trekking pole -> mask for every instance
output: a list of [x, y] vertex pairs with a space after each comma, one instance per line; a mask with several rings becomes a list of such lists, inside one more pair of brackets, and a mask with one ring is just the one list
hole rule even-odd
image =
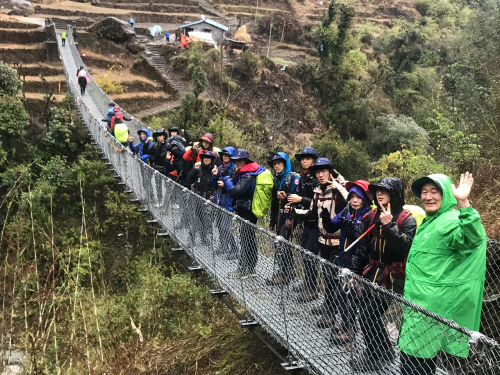
[[221, 200], [222, 189], [220, 186], [218, 189], [218, 201], [217, 205], [220, 206]]
[[281, 210], [282, 200], [280, 197], [279, 202], [279, 206], [277, 222], [276, 227], [276, 229], [277, 235], [279, 230], [280, 224], [280, 218]]
[[335, 257], [335, 258], [332, 263], [334, 263], [343, 255], [347, 253], [364, 237], [375, 227], [375, 224], [374, 224], [370, 226], [366, 232], [365, 232], [359, 237], [341, 253]]

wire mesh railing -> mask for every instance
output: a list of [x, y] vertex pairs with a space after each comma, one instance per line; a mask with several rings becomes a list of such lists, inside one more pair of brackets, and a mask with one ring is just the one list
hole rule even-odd
[[[194, 260], [196, 264], [205, 271], [246, 310], [249, 321], [255, 321], [288, 351], [289, 357], [313, 374], [381, 373], [386, 374], [500, 374], [500, 348], [496, 341], [484, 335], [473, 332], [405, 300], [399, 295], [380, 287], [305, 250], [296, 244], [300, 238], [302, 227], [297, 226], [290, 242], [204, 199], [145, 164], [107, 132], [101, 121], [110, 100], [93, 81], [88, 83], [87, 94], [81, 95], [77, 85], [76, 68], [84, 65], [73, 42], [65, 47], [59, 46], [70, 91], [85, 124], [114, 170], [164, 229]], [[489, 269], [486, 280], [486, 295], [491, 306], [485, 308], [483, 321], [494, 322], [498, 319], [497, 297], [500, 293], [496, 274], [500, 251], [499, 242], [489, 241]], [[288, 282], [270, 283], [270, 278], [285, 267], [289, 273]], [[497, 335], [496, 323], [483, 324], [484, 331]], [[324, 329], [318, 325], [319, 316], [335, 323]], [[315, 291], [309, 300], [302, 299], [304, 289]], [[134, 130], [146, 126], [135, 120], [129, 126]], [[406, 331], [401, 331], [404, 318]]]

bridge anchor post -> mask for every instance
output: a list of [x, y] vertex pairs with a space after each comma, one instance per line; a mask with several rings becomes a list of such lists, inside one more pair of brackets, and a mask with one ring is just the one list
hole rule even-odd
[[281, 363], [281, 365], [285, 371], [290, 372], [297, 372], [303, 370], [304, 370], [304, 365], [300, 363], [297, 361], [291, 361], [289, 362]]

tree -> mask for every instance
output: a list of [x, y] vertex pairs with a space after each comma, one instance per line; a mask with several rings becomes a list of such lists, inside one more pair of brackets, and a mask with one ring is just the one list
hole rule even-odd
[[348, 180], [354, 180], [367, 177], [369, 172], [369, 156], [364, 143], [353, 139], [342, 140], [339, 135], [330, 130], [328, 134], [321, 136], [314, 140], [313, 147], [317, 150], [319, 155], [329, 158], [335, 168]]
[[6, 95], [13, 96], [17, 95], [22, 88], [22, 82], [17, 78], [17, 74], [16, 70], [12, 69], [9, 65], [0, 61], [0, 95]]
[[10, 151], [13, 147], [13, 140], [23, 140], [26, 135], [27, 129], [30, 124], [30, 118], [20, 98], [11, 96], [2, 96], [0, 99], [0, 139], [2, 140], [5, 151]]
[[193, 70], [191, 78], [192, 91], [196, 98], [198, 98], [201, 93], [206, 89], [208, 85], [207, 78], [206, 74], [200, 66], [196, 66]]

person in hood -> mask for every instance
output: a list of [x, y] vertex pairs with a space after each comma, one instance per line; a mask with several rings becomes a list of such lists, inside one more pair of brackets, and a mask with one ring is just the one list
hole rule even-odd
[[153, 157], [153, 165], [156, 170], [165, 175], [165, 169], [164, 169], [166, 158], [168, 151], [166, 139], [167, 134], [163, 128], [157, 130], [153, 133], [153, 137], [154, 143], [150, 149], [151, 154]]
[[63, 46], [65, 46], [65, 44], [67, 37], [66, 31], [63, 31], [61, 35], [62, 45]]
[[183, 175], [183, 155], [185, 151], [184, 145], [180, 141], [174, 140], [169, 143], [169, 147], [164, 164], [164, 168], [166, 175], [177, 182], [182, 183], [185, 179]]
[[[339, 247], [340, 231], [329, 232], [323, 226], [323, 222], [318, 218], [327, 216], [332, 219], [346, 207], [346, 200], [348, 193], [344, 186], [345, 182], [344, 178], [334, 169], [330, 161], [326, 158], [318, 158], [314, 166], [309, 168], [310, 173], [315, 175], [319, 183], [314, 190], [314, 196], [309, 210], [294, 210], [298, 214], [302, 213], [305, 220], [318, 220], [318, 226], [320, 234], [314, 250], [314, 254], [320, 254], [321, 257], [327, 260], [333, 260], [339, 253]], [[308, 286], [307, 290], [298, 298], [298, 302], [308, 302], [318, 298], [318, 274], [316, 262], [309, 262], [305, 270], [305, 281]], [[332, 272], [332, 268], [328, 266], [324, 266], [323, 271], [325, 283], [325, 304], [328, 306], [327, 311], [333, 311], [335, 302], [334, 298], [338, 285], [337, 279]], [[327, 328], [332, 327], [335, 323], [335, 315], [324, 313], [317, 323], [318, 328]]]
[[152, 141], [150, 137], [150, 132], [147, 128], [143, 128], [137, 132], [141, 141], [135, 145], [133, 144], [134, 138], [132, 137], [129, 138], [129, 147], [132, 152], [138, 155], [143, 162], [148, 163], [151, 156], [150, 148], [153, 146]]
[[[239, 149], [235, 156], [231, 157], [231, 161], [235, 162], [237, 170], [233, 179], [230, 178], [228, 171], [221, 174], [221, 178], [217, 185], [226, 189], [228, 195], [233, 199], [233, 206], [234, 210], [238, 215], [254, 224], [257, 224], [257, 218], [252, 211], [252, 203], [256, 185], [256, 180], [257, 176], [265, 171], [265, 168], [252, 161], [247, 150], [243, 149]], [[229, 276], [236, 278], [255, 276], [255, 269], [258, 259], [258, 248], [254, 229], [252, 226], [242, 223], [240, 227], [240, 238], [244, 239], [241, 244], [241, 252], [236, 273]]]
[[187, 177], [184, 184], [187, 188], [192, 186], [193, 191], [204, 198], [209, 199], [212, 195], [214, 188], [212, 184], [212, 171], [214, 168], [217, 155], [216, 155], [210, 151], [201, 154], [201, 162], [195, 164], [194, 168], [190, 172]]
[[191, 137], [189, 133], [184, 128], [183, 132], [184, 136], [183, 138], [180, 134], [181, 132], [178, 127], [174, 126], [173, 126], [168, 129], [169, 137], [169, 139], [174, 139], [174, 138], [179, 140], [184, 144], [182, 145], [187, 146], [192, 143], [191, 142]]
[[112, 133], [116, 140], [126, 147], [128, 146], [128, 140], [130, 133], [129, 129], [128, 129], [127, 125], [124, 124], [122, 120], [118, 118], [115, 122], [115, 125], [113, 133]]
[[[361, 225], [363, 233], [374, 224], [375, 228], [360, 240], [356, 253], [352, 259], [352, 271], [366, 279], [398, 294], [402, 294], [404, 289], [405, 275], [405, 262], [416, 231], [416, 222], [411, 213], [403, 208], [405, 203], [403, 183], [399, 178], [386, 177], [369, 186], [370, 192], [374, 198], [377, 208], [364, 218]], [[355, 371], [378, 371], [396, 358], [390, 342], [389, 336], [381, 318], [389, 307], [389, 300], [378, 294], [365, 294], [360, 299], [359, 303], [360, 315], [359, 323], [364, 338], [366, 350], [357, 357], [352, 359], [351, 364]]]
[[[288, 240], [292, 233], [295, 224], [292, 215], [285, 213], [285, 208], [288, 196], [296, 193], [300, 178], [298, 174], [292, 171], [291, 163], [287, 154], [283, 152], [278, 152], [273, 155], [272, 160], [268, 160], [268, 164], [273, 168], [274, 183], [272, 195], [270, 218], [269, 231], [275, 231], [280, 236]], [[288, 285], [293, 277], [293, 255], [290, 247], [285, 244], [280, 242], [275, 248], [275, 262], [277, 269], [271, 278], [266, 281], [270, 285]]]
[[[311, 147], [305, 147], [301, 152], [295, 155], [295, 159], [301, 164], [302, 170], [298, 187], [296, 193], [289, 195], [287, 199], [288, 203], [285, 209], [287, 213], [292, 211], [294, 218], [296, 215], [294, 209], [308, 209], [311, 205], [315, 194], [314, 190], [318, 183], [315, 176], [309, 172], [309, 168], [313, 166], [318, 158], [317, 151]], [[313, 217], [306, 220], [302, 220], [303, 226], [303, 231], [300, 240], [300, 246], [310, 252], [314, 253], [319, 236], [318, 219]], [[292, 288], [293, 291], [303, 294], [310, 290], [306, 281]], [[309, 267], [310, 259], [307, 254], [303, 254], [304, 267]], [[295, 220], [300, 220], [298, 216]]]
[[[201, 137], [200, 142], [195, 142], [192, 147], [186, 151], [183, 157], [185, 164], [185, 171], [188, 172], [190, 171], [194, 164], [201, 161], [201, 155], [206, 152], [211, 151], [209, 152], [214, 152], [213, 139], [213, 134], [207, 133]], [[216, 165], [221, 166], [220, 159], [216, 161]]]
[[[343, 252], [362, 235], [361, 221], [369, 211], [370, 213], [371, 195], [368, 188], [369, 182], [362, 180], [358, 180], [357, 182], [346, 182], [346, 188], [349, 192], [347, 197], [348, 205], [338, 214], [332, 219], [327, 215], [322, 215], [321, 219], [327, 232], [332, 233], [341, 230], [340, 239], [339, 255], [337, 263], [340, 267], [351, 269], [351, 259], [356, 253], [357, 246], [355, 244], [347, 253]], [[336, 292], [334, 310], [330, 310], [330, 306], [326, 303], [318, 309], [313, 309], [312, 313], [321, 315], [325, 314], [332, 315], [339, 313], [340, 317], [340, 324], [333, 326], [330, 342], [336, 345], [341, 345], [346, 344], [352, 340], [354, 336], [355, 321], [357, 301], [355, 298], [355, 293], [346, 293], [343, 288], [339, 288]]]
[[[220, 181], [222, 174], [227, 175], [233, 180], [236, 172], [235, 163], [230, 158], [236, 156], [236, 149], [230, 146], [225, 148], [219, 153], [223, 165], [213, 168], [212, 185], [214, 186], [215, 190], [212, 200], [213, 203], [229, 211], [233, 211], [233, 199], [227, 192], [223, 186], [218, 186], [218, 182]], [[216, 225], [219, 229], [219, 247], [216, 253], [220, 255], [225, 255], [229, 259], [234, 259], [237, 257], [238, 249], [234, 236], [231, 230], [231, 218], [227, 215], [217, 215], [216, 220]]]
[[116, 105], [117, 104], [112, 101], [108, 104], [107, 119], [110, 119], [114, 113], [114, 109]]
[[[471, 205], [468, 199], [473, 185], [473, 176], [467, 172], [461, 175], [459, 184], [456, 188], [451, 178], [442, 174], [434, 174], [419, 179], [412, 184], [412, 191], [422, 202], [426, 215], [415, 237], [408, 256], [406, 267], [406, 281], [404, 291], [404, 298], [425, 308], [472, 331], [479, 331], [486, 269], [486, 257], [487, 237], [478, 212]], [[440, 350], [452, 356], [466, 358], [469, 354], [469, 337], [452, 330], [446, 331], [442, 325], [423, 315], [403, 308], [403, 322], [400, 334], [399, 345], [401, 352], [401, 366], [402, 374], [428, 375], [436, 373], [436, 355]], [[458, 205], [458, 210], [453, 208]]]
[[134, 19], [131, 17], [130, 16], [129, 23], [134, 29], [136, 23]]

